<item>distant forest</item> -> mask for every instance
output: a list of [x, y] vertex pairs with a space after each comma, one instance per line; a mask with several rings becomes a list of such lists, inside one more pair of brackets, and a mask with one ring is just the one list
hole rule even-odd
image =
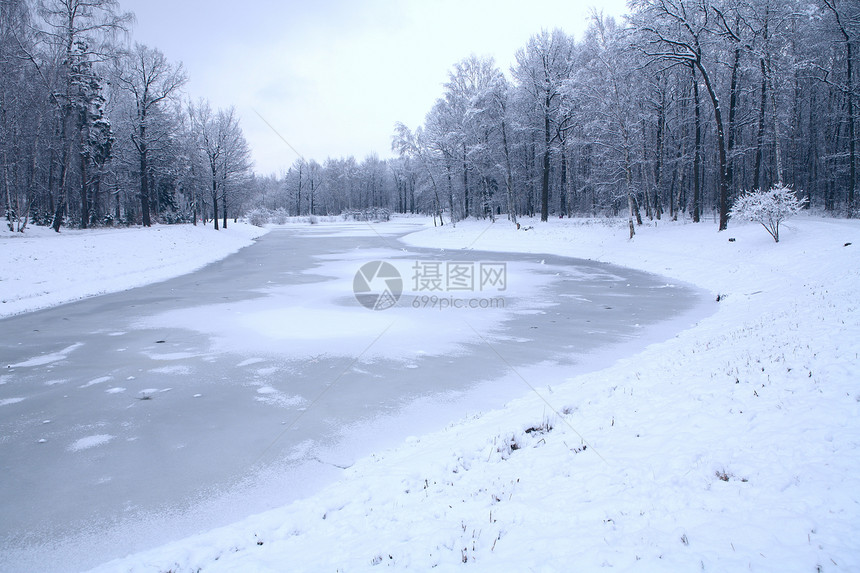
[[594, 12], [585, 35], [577, 40], [560, 29], [537, 33], [518, 51], [511, 69], [502, 71], [494, 60], [471, 56], [453, 65], [443, 92], [420, 126], [393, 125], [392, 157], [299, 159], [281, 175], [255, 175], [235, 109], [213, 110], [206, 100], [189, 102], [181, 90], [187, 78], [180, 64], [171, 62], [156, 48], [130, 43], [128, 31], [134, 17], [113, 0], [0, 0], [0, 194], [9, 228], [21, 230], [29, 223], [55, 227], [211, 221], [216, 228], [243, 214], [329, 215], [378, 209], [433, 215], [446, 224], [468, 217], [622, 215], [632, 220], [668, 218], [711, 219], [725, 229], [733, 200], [742, 192], [785, 184], [811, 207], [839, 216], [857, 216], [858, 95], [857, 53], [860, 48], [860, 3], [856, 0], [633, 0], [622, 22]]

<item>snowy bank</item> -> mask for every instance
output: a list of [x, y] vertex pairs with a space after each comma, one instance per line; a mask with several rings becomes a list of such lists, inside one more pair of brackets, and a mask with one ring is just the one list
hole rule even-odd
[[28, 227], [25, 233], [12, 233], [5, 229], [0, 232], [0, 318], [57, 305], [91, 296], [120, 291], [182, 275], [221, 259], [252, 243], [253, 239], [265, 233], [264, 229], [241, 223], [231, 223], [227, 228], [217, 232], [210, 227], [187, 225], [157, 225], [150, 228], [97, 229], [91, 230], [63, 230], [60, 234], [43, 227]]
[[407, 440], [401, 447], [366, 458], [344, 472], [343, 479], [309, 498], [238, 523], [100, 566], [96, 571], [370, 571], [379, 565], [417, 571], [468, 568], [483, 571], [590, 571], [607, 567], [638, 571], [855, 571], [860, 569], [860, 386], [855, 375], [860, 362], [860, 250], [860, 223], [800, 217], [788, 224], [778, 245], [757, 225], [738, 226], [719, 234], [711, 224], [659, 224], [641, 228], [630, 242], [621, 223], [594, 221], [526, 222], [534, 229], [516, 231], [506, 222], [468, 222], [427, 230], [407, 238], [414, 245], [563, 254], [618, 263], [688, 281], [712, 291], [717, 311], [698, 325], [600, 371], [571, 377], [561, 368], [541, 366], [509, 374], [523, 381], [523, 397], [498, 410], [456, 423], [437, 433]]

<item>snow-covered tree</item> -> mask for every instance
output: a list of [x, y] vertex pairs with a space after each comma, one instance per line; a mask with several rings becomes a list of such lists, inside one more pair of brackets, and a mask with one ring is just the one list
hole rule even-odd
[[[53, 218], [53, 228], [58, 232], [67, 211], [72, 207], [70, 199], [73, 176], [80, 195], [80, 224], [85, 227], [89, 219], [89, 203], [88, 148], [91, 129], [100, 130], [92, 121], [105, 121], [98, 113], [90, 117], [92, 109], [99, 106], [100, 79], [95, 66], [114, 58], [119, 51], [114, 42], [121, 33], [125, 32], [133, 17], [131, 13], [122, 13], [118, 0], [47, 0], [37, 4], [37, 12], [43, 21], [36, 34], [43, 51], [38, 59], [36, 52], [28, 53], [28, 57], [34, 64], [39, 79], [52, 89], [51, 101], [55, 108], [60, 155], [57, 165], [59, 169]], [[76, 153], [80, 161], [72, 161]]]
[[[396, 152], [403, 158], [411, 158], [421, 165], [430, 183], [433, 192], [431, 206], [428, 210], [433, 214], [435, 227], [436, 216], [439, 216], [440, 226], [444, 224], [442, 217], [442, 205], [439, 194], [439, 190], [434, 175], [434, 151], [430, 147], [421, 127], [419, 127], [413, 132], [405, 125], [398, 122], [395, 126], [395, 132], [392, 138], [392, 151]], [[451, 221], [454, 224], [453, 217]]]
[[544, 30], [530, 39], [526, 47], [516, 53], [516, 65], [512, 70], [513, 75], [518, 84], [527, 96], [527, 101], [531, 104], [533, 116], [532, 126], [536, 133], [540, 133], [543, 140], [541, 178], [541, 221], [547, 221], [549, 210], [549, 192], [552, 146], [556, 143], [558, 132], [559, 108], [562, 102], [563, 88], [565, 81], [570, 78], [573, 71], [573, 50], [575, 46], [573, 39], [557, 28], [551, 32]]
[[775, 242], [779, 243], [779, 225], [784, 221], [799, 212], [806, 203], [806, 199], [798, 199], [795, 193], [788, 186], [778, 185], [766, 191], [756, 190], [743, 194], [736, 199], [730, 211], [730, 217], [760, 223], [773, 238]]
[[134, 129], [131, 138], [138, 155], [142, 220], [144, 226], [151, 226], [150, 208], [151, 198], [149, 163], [151, 148], [156, 138], [150, 126], [159, 107], [169, 98], [176, 95], [187, 80], [181, 64], [172, 65], [160, 51], [137, 43], [117, 75], [120, 86], [133, 96], [134, 116], [132, 122]]

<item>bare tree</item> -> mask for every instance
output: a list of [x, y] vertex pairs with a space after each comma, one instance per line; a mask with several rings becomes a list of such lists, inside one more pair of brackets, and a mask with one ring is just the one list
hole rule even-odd
[[416, 158], [423, 167], [431, 183], [434, 196], [433, 207], [432, 211], [435, 227], [437, 214], [440, 226], [444, 225], [438, 187], [433, 172], [433, 161], [430, 150], [424, 137], [421, 128], [416, 129], [415, 133], [411, 132], [407, 126], [398, 122], [395, 126], [395, 133], [392, 139], [392, 150], [398, 152], [401, 157]]
[[233, 106], [213, 112], [208, 101], [201, 100], [195, 105], [191, 106], [190, 114], [193, 120], [199, 148], [204, 155], [208, 166], [213, 214], [213, 227], [219, 230], [219, 200], [222, 207], [221, 212], [223, 225], [226, 229], [228, 214], [229, 189], [244, 184], [251, 168], [250, 151], [241, 129]]
[[628, 226], [630, 239], [635, 235], [634, 223], [641, 225], [642, 221], [634, 187], [634, 167], [636, 148], [637, 128], [639, 124], [633, 94], [636, 87], [633, 83], [640, 78], [630, 73], [629, 66], [624, 66], [621, 60], [625, 53], [621, 47], [622, 33], [613, 20], [604, 18], [602, 14], [593, 11], [587, 56], [587, 77], [579, 89], [574, 88], [576, 95], [587, 99], [590, 104], [587, 109], [591, 117], [582, 121], [599, 122], [596, 130], [604, 135], [596, 142], [609, 151], [611, 156], [621, 159], [619, 167], [623, 173], [624, 187], [628, 208]]
[[125, 60], [117, 76], [119, 83], [133, 97], [135, 114], [132, 120], [134, 130], [131, 138], [139, 158], [140, 182], [140, 201], [143, 226], [151, 226], [149, 174], [149, 155], [151, 142], [153, 135], [149, 130], [150, 124], [156, 111], [168, 98], [175, 97], [187, 79], [181, 64], [171, 64], [160, 51], [137, 43], [133, 50]]
[[712, 65], [707, 59], [707, 43], [720, 36], [719, 16], [709, 0], [637, 0], [632, 4], [639, 10], [635, 24], [644, 35], [643, 53], [652, 60], [690, 65], [698, 72], [711, 100], [716, 127], [718, 159], [719, 203], [719, 230], [727, 229], [729, 205], [729, 187], [727, 169], [727, 146], [721, 101], [717, 93], [717, 87], [713, 76]]
[[250, 149], [244, 136], [233, 106], [223, 110], [219, 110], [216, 118], [218, 137], [221, 142], [220, 165], [222, 210], [223, 214], [223, 228], [227, 228], [228, 210], [228, 200], [233, 194], [233, 199], [238, 199], [237, 194], [246, 183], [252, 166], [250, 158]]
[[521, 88], [527, 92], [541, 123], [543, 139], [541, 190], [541, 221], [547, 221], [549, 210], [549, 188], [551, 147], [557, 134], [553, 128], [557, 119], [557, 113], [562, 97], [562, 84], [571, 76], [573, 62], [572, 51], [574, 45], [572, 39], [557, 28], [551, 33], [545, 30], [530, 39], [525, 49], [519, 50], [516, 55], [517, 64], [512, 71]]
[[[474, 115], [480, 127], [486, 134], [488, 142], [485, 146], [484, 152], [493, 164], [497, 172], [501, 173], [505, 183], [506, 197], [506, 208], [508, 219], [517, 225], [514, 180], [511, 145], [511, 134], [510, 85], [501, 71], [497, 70], [489, 83], [476, 98]], [[489, 137], [494, 137], [493, 144], [489, 143]]]

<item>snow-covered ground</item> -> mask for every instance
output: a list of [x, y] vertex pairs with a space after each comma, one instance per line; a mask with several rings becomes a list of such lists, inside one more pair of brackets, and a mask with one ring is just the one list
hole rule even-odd
[[407, 238], [413, 245], [561, 254], [616, 263], [694, 283], [711, 291], [717, 311], [694, 327], [602, 370], [572, 377], [562, 369], [543, 366], [508, 374], [523, 382], [523, 397], [501, 409], [454, 423], [437, 433], [409, 439], [400, 447], [365, 458], [345, 471], [341, 480], [309, 498], [238, 523], [100, 566], [97, 571], [360, 571], [381, 565], [418, 571], [468, 567], [484, 571], [634, 570], [639, 571], [860, 571], [860, 353], [860, 223], [800, 216], [785, 226], [778, 245], [758, 225], [739, 225], [719, 234], [712, 224], [657, 223], [642, 227], [630, 242], [622, 221], [522, 221], [530, 230], [514, 230], [508, 222], [468, 222], [425, 230]]
[[99, 229], [93, 230], [63, 230], [59, 234], [46, 227], [29, 226], [24, 233], [9, 232], [4, 226], [0, 233], [0, 318], [64, 303], [91, 296], [124, 290], [179, 276], [223, 258], [247, 245], [267, 231], [247, 224], [231, 222], [226, 229], [216, 232], [209, 226], [177, 225], [156, 225], [150, 228]]

